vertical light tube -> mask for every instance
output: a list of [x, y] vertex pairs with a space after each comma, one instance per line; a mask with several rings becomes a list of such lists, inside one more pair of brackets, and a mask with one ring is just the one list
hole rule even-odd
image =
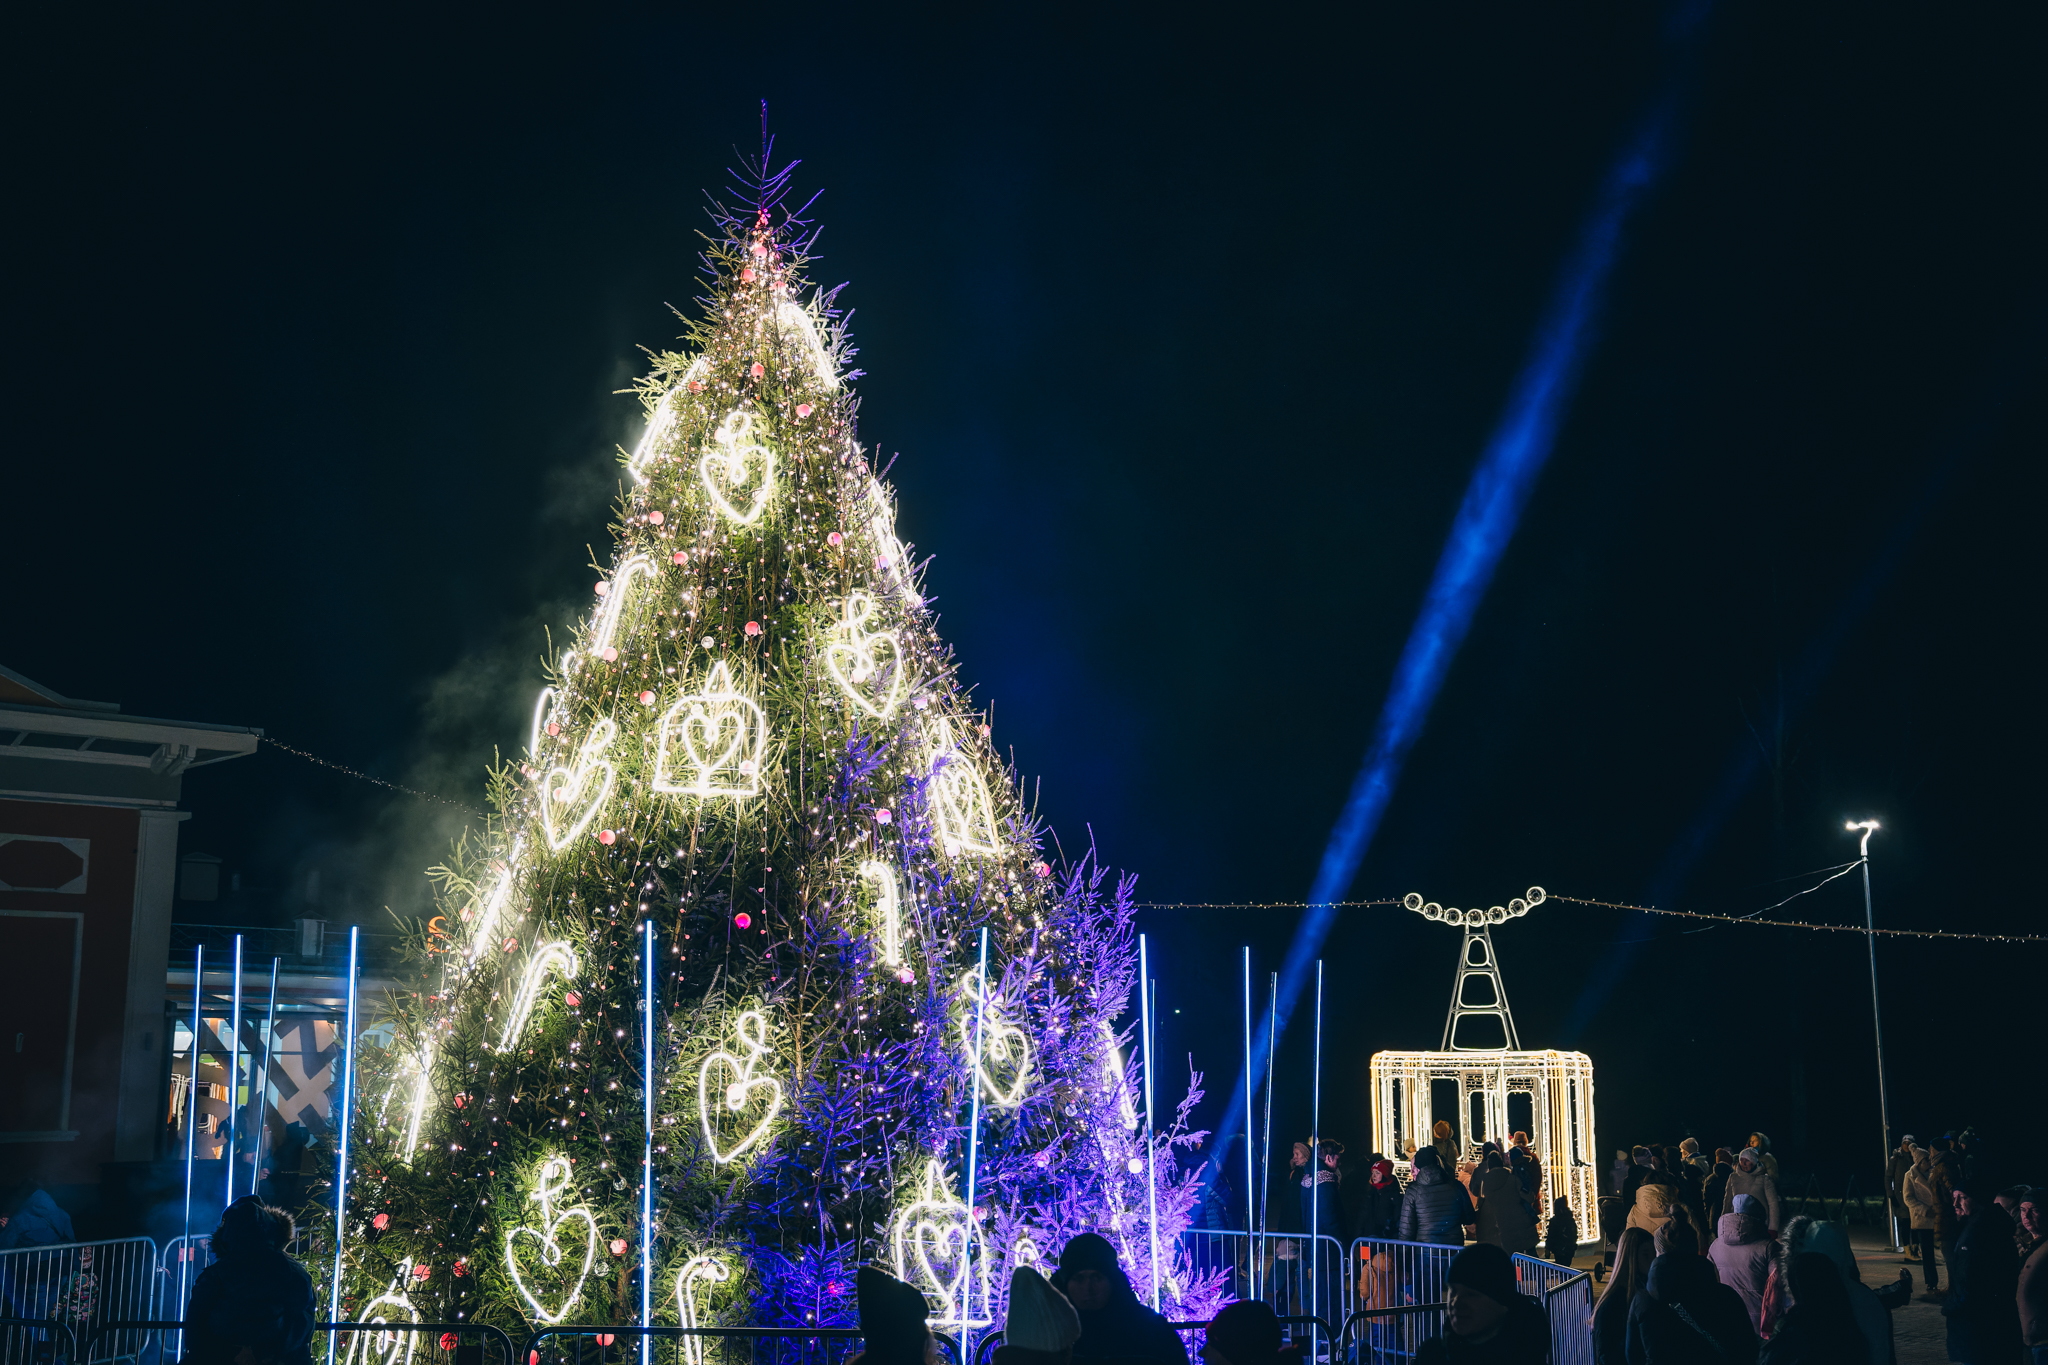
[[969, 1226], [963, 1241], [963, 1294], [960, 1323], [960, 1354], [963, 1361], [972, 1359], [969, 1339], [972, 1291], [973, 1224], [978, 1170], [978, 1144], [982, 1083], [983, 1036], [988, 990], [986, 975], [988, 952], [988, 928], [983, 925], [980, 935], [976, 1017], [969, 1071], [971, 1092], [970, 1133], [966, 1186], [966, 1201]]
[[[652, 1137], [655, 1083], [653, 1063], [655, 1022], [654, 989], [654, 928], [651, 919], [644, 922], [643, 956], [645, 964], [643, 1008], [643, 1089], [644, 1131], [642, 1197], [640, 1326], [651, 1327]], [[651, 1336], [642, 1335], [643, 1365], [651, 1363]]]
[[226, 1161], [225, 1204], [231, 1204], [235, 1197], [238, 1120], [237, 1111], [240, 1091], [239, 1032], [241, 1017], [241, 978], [243, 958], [243, 935], [237, 934], [234, 941], [234, 976], [230, 1025], [230, 1061], [228, 1069], [228, 1135], [224, 1153]]
[[[341, 1321], [339, 1309], [342, 1280], [348, 1155], [352, 1123], [353, 1097], [353, 1075], [357, 1021], [359, 926], [351, 926], [345, 1031], [342, 1041], [344, 1062], [343, 1081], [340, 1100], [341, 1128], [335, 1199], [335, 1256], [330, 1297], [330, 1321]], [[333, 1365], [335, 1346], [334, 1333], [328, 1335], [328, 1365]]]
[[260, 1171], [269, 1109], [269, 1069], [275, 1035], [275, 1012], [279, 959], [274, 956], [271, 971], [269, 1001], [265, 1025], [266, 1033], [262, 1067], [257, 1121], [258, 1128], [253, 1156], [249, 1193], [255, 1194]]
[[1145, 934], [1139, 934], [1140, 963], [1141, 1023], [1143, 1043], [1146, 1157], [1148, 1191], [1148, 1224], [1150, 1247], [1150, 1305], [1154, 1312], [1158, 1312], [1160, 1299], [1155, 1156], [1153, 1090], [1152, 1001], [1153, 990], [1149, 972], [1147, 940]]
[[[189, 1064], [189, 1096], [186, 1117], [187, 1138], [183, 1250], [180, 1260], [180, 1319], [184, 1314], [189, 1270], [194, 1252], [191, 1223], [192, 1190], [194, 1171], [201, 1019], [201, 983], [203, 979], [203, 943], [195, 947], [195, 981]], [[181, 1328], [179, 1335], [179, 1355], [183, 1356], [184, 1338]]]
[[1250, 951], [1247, 945], [1243, 951], [1243, 1029], [1245, 1060], [1245, 1157], [1246, 1173], [1245, 1196], [1247, 1203], [1247, 1285], [1250, 1299], [1257, 1300], [1256, 1194], [1252, 1134], [1254, 1130], [1253, 1117], [1253, 1072]]
[[1323, 1307], [1320, 1274], [1319, 1186], [1321, 1182], [1322, 1166], [1320, 1124], [1320, 1095], [1323, 1019], [1323, 962], [1319, 958], [1316, 963], [1316, 991], [1312, 1096], [1312, 1114], [1309, 1171], [1311, 1210], [1311, 1280], [1310, 1299], [1312, 1315], [1319, 1316]]
[[1267, 1232], [1269, 1192], [1271, 1165], [1270, 1159], [1274, 1078], [1274, 1066], [1277, 1044], [1277, 1018], [1278, 972], [1270, 974], [1270, 1002], [1263, 1147], [1261, 1160], [1260, 1229], [1262, 1242]]

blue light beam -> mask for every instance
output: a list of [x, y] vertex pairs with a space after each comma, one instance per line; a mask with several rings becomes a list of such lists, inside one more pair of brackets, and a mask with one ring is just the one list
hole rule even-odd
[[[1356, 876], [1414, 745], [1551, 450], [1595, 336], [1606, 285], [1623, 244], [1625, 228], [1663, 168], [1685, 81], [1672, 79], [1602, 183], [1598, 199], [1563, 270], [1504, 411], [1478, 463], [1397, 666], [1362, 767], [1332, 832], [1308, 899], [1308, 908], [1279, 974], [1278, 1023], [1283, 1030], [1334, 921], [1338, 902]], [[1233, 1135], [1234, 1116], [1227, 1109], [1215, 1139], [1219, 1147]]]

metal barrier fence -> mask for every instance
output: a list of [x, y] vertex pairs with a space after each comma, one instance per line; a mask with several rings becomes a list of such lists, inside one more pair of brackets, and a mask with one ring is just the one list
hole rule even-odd
[[[372, 1321], [314, 1324], [312, 1354], [316, 1362], [328, 1359], [322, 1336], [332, 1343], [336, 1364], [363, 1365], [517, 1365], [512, 1339], [501, 1328], [475, 1323], [392, 1323]], [[174, 1361], [179, 1354], [183, 1323], [169, 1318], [104, 1323], [82, 1340], [85, 1351], [97, 1350], [97, 1339], [110, 1334], [134, 1337], [146, 1343], [134, 1360]], [[498, 1349], [495, 1360], [486, 1356], [484, 1347], [494, 1342]], [[420, 1336], [425, 1336], [425, 1354], [420, 1354]]]
[[31, 1319], [5, 1315], [0, 1317], [0, 1359], [14, 1365], [50, 1359], [60, 1353], [68, 1361], [76, 1356], [75, 1336], [64, 1325], [45, 1319]]
[[[1203, 1342], [1195, 1340], [1196, 1333], [1205, 1333], [1211, 1323], [1207, 1321], [1169, 1322], [1168, 1326], [1179, 1334], [1191, 1360], [1195, 1358]], [[995, 1350], [1003, 1344], [1006, 1333], [998, 1328], [989, 1332], [977, 1341], [974, 1354], [974, 1365], [990, 1365]], [[1306, 1317], [1283, 1318], [1278, 1319], [1284, 1331], [1291, 1337], [1295, 1327], [1307, 1327], [1311, 1329], [1307, 1335], [1312, 1342], [1315, 1328], [1320, 1328], [1326, 1341], [1337, 1339], [1328, 1322]]]
[[[1204, 1229], [1184, 1231], [1179, 1242], [1191, 1277], [1199, 1279], [1220, 1271], [1227, 1275], [1222, 1287], [1226, 1296], [1243, 1299], [1256, 1298], [1270, 1305], [1281, 1319], [1319, 1320], [1332, 1337], [1328, 1324], [1342, 1322], [1356, 1306], [1354, 1278], [1348, 1273], [1344, 1246], [1336, 1237], [1325, 1235], [1314, 1240], [1319, 1256], [1311, 1256], [1310, 1238], [1303, 1234], [1254, 1234], [1241, 1231]], [[1321, 1294], [1311, 1295], [1312, 1270], [1320, 1272]], [[1251, 1292], [1255, 1272], [1258, 1294]]]
[[1343, 1327], [1337, 1359], [1352, 1365], [1399, 1365], [1412, 1360], [1422, 1343], [1442, 1334], [1444, 1306], [1442, 1302], [1360, 1308], [1348, 1317]]
[[[145, 1236], [108, 1241], [28, 1247], [0, 1252], [0, 1311], [8, 1322], [37, 1322], [45, 1333], [52, 1326], [61, 1327], [73, 1340], [109, 1321], [148, 1316], [155, 1311], [155, 1291], [159, 1262], [155, 1243]], [[4, 1365], [19, 1365], [17, 1350], [32, 1339], [24, 1329], [8, 1334]], [[110, 1340], [106, 1354], [85, 1359], [106, 1360], [134, 1353], [134, 1343]], [[76, 1354], [65, 1357], [78, 1363]]]
[[1389, 1239], [1359, 1239], [1352, 1244], [1353, 1278], [1356, 1309], [1365, 1310], [1442, 1303], [1447, 1296], [1449, 1264], [1463, 1246], [1398, 1241]]
[[1518, 1253], [1513, 1258], [1520, 1290], [1541, 1300], [1550, 1319], [1553, 1365], [1593, 1365], [1591, 1318], [1593, 1304], [1591, 1271], [1574, 1271], [1570, 1266]]
[[[858, 1328], [709, 1328], [567, 1325], [545, 1328], [528, 1338], [523, 1359], [524, 1365], [636, 1365], [644, 1354], [630, 1343], [637, 1338], [647, 1338], [646, 1365], [804, 1365], [840, 1365], [864, 1339]], [[934, 1328], [933, 1335], [950, 1365], [963, 1365], [957, 1335], [943, 1336]]]

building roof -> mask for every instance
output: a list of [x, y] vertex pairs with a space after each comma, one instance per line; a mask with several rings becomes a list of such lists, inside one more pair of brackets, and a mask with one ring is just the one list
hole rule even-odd
[[261, 729], [124, 715], [117, 703], [75, 700], [4, 667], [0, 667], [0, 796], [138, 806], [176, 806], [185, 770], [252, 754], [263, 734]]

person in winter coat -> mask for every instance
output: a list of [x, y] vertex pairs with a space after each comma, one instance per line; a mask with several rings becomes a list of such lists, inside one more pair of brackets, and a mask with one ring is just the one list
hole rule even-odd
[[41, 1179], [30, 1179], [9, 1192], [0, 1203], [0, 1250], [66, 1244], [76, 1241], [70, 1215], [53, 1199]]
[[1318, 1159], [1312, 1173], [1304, 1167], [1298, 1174], [1303, 1231], [1313, 1231], [1318, 1235], [1341, 1239], [1343, 1226], [1341, 1206], [1341, 1179], [1338, 1168], [1345, 1149], [1343, 1143], [1333, 1140], [1322, 1140], [1314, 1145]]
[[1725, 1194], [1725, 1186], [1735, 1167], [1735, 1157], [1727, 1148], [1716, 1148], [1712, 1166], [1702, 1185], [1702, 1207], [1717, 1220], [1728, 1206]]
[[1677, 1187], [1661, 1182], [1643, 1183], [1637, 1190], [1635, 1202], [1628, 1214], [1626, 1226], [1654, 1233], [1671, 1218], [1673, 1209], [1682, 1207]]
[[193, 1288], [184, 1317], [187, 1365], [311, 1365], [309, 1344], [315, 1319], [315, 1294], [308, 1273], [283, 1251], [292, 1238], [293, 1220], [282, 1210], [263, 1205], [255, 1195], [237, 1198], [224, 1212], [211, 1244], [215, 1262], [200, 1273]]
[[1475, 1240], [1499, 1246], [1510, 1253], [1533, 1251], [1538, 1242], [1535, 1214], [1516, 1175], [1503, 1165], [1499, 1153], [1488, 1153], [1473, 1186], [1478, 1194]]
[[1446, 1175], [1455, 1179], [1460, 1161], [1459, 1147], [1454, 1137], [1451, 1124], [1446, 1120], [1438, 1120], [1433, 1126], [1432, 1132], [1433, 1138], [1432, 1146], [1436, 1153], [1441, 1168]]
[[1519, 1292], [1511, 1255], [1490, 1243], [1476, 1243], [1454, 1256], [1448, 1269], [1444, 1334], [1423, 1343], [1416, 1353], [1415, 1365], [1550, 1365], [1551, 1330], [1548, 1315], [1535, 1299]]
[[1936, 1242], [1946, 1212], [1937, 1190], [1937, 1179], [1928, 1148], [1914, 1147], [1914, 1159], [1902, 1181], [1902, 1196], [1907, 1212], [1910, 1237], [1918, 1250], [1923, 1269], [1926, 1291], [1930, 1296], [1937, 1291], [1939, 1284], [1936, 1254]]
[[1041, 1272], [1029, 1266], [1017, 1266], [1011, 1273], [1007, 1316], [1003, 1328], [1003, 1342], [996, 1350], [991, 1365], [1071, 1365], [1074, 1345], [1082, 1333], [1078, 1314], [1066, 1297], [1051, 1287]]
[[2018, 1263], [2012, 1243], [2010, 1221], [1992, 1199], [1989, 1189], [1959, 1191], [1958, 1210], [1966, 1220], [1957, 1238], [1955, 1254], [1950, 1263], [1950, 1288], [1941, 1310], [1948, 1322], [1947, 1341], [1949, 1360], [1967, 1365], [2004, 1365], [2019, 1356], [2020, 1337], [2017, 1301]]
[[1358, 1219], [1354, 1234], [1357, 1238], [1376, 1239], [1391, 1239], [1396, 1237], [1399, 1227], [1403, 1195], [1393, 1173], [1393, 1162], [1381, 1157], [1371, 1163], [1369, 1177], [1358, 1198]]
[[931, 1308], [919, 1290], [881, 1271], [865, 1266], [858, 1268], [856, 1279], [856, 1305], [864, 1349], [848, 1361], [846, 1365], [937, 1365], [940, 1351], [926, 1323]]
[[1703, 1182], [1712, 1171], [1712, 1164], [1700, 1151], [1700, 1146], [1697, 1138], [1689, 1136], [1682, 1140], [1679, 1146], [1681, 1165], [1692, 1172], [1695, 1179]]
[[1778, 1172], [1778, 1161], [1771, 1153], [1771, 1143], [1767, 1136], [1760, 1132], [1752, 1132], [1748, 1138], [1747, 1149], [1757, 1152], [1759, 1161], [1765, 1173], [1775, 1179]]
[[[1893, 1346], [1890, 1310], [1875, 1291], [1863, 1283], [1858, 1265], [1843, 1228], [1832, 1221], [1810, 1220], [1801, 1250], [1825, 1255], [1834, 1265], [1856, 1325], [1868, 1348], [1868, 1357], [1855, 1365], [1890, 1365], [1893, 1357]], [[1790, 1297], [1797, 1305], [1797, 1289], [1793, 1286]]]
[[1764, 1156], [1752, 1145], [1738, 1154], [1736, 1167], [1724, 1186], [1722, 1213], [1733, 1211], [1733, 1201], [1739, 1195], [1748, 1194], [1757, 1198], [1764, 1208], [1768, 1227], [1775, 1232], [1782, 1231], [1784, 1224], [1781, 1200], [1775, 1178], [1763, 1164]]
[[[1198, 1353], [1205, 1365], [1286, 1365], [1295, 1358], [1285, 1347], [1283, 1328], [1270, 1305], [1255, 1301], [1238, 1301], [1230, 1304], [1220, 1311], [1205, 1331], [1205, 1344]], [[1003, 1365], [1000, 1349], [993, 1365]]]
[[2016, 1301], [2023, 1342], [2031, 1365], [2048, 1365], [2048, 1189], [2034, 1189], [2021, 1199], [2018, 1222], [2030, 1240], [2022, 1256], [2017, 1282]]
[[1051, 1284], [1071, 1302], [1081, 1321], [1081, 1335], [1073, 1350], [1076, 1362], [1108, 1357], [1154, 1365], [1188, 1365], [1185, 1347], [1165, 1318], [1138, 1302], [1109, 1242], [1095, 1233], [1079, 1233], [1063, 1247]]
[[1627, 1151], [1617, 1149], [1605, 1182], [1605, 1193], [1612, 1195], [1619, 1196], [1633, 1165], [1630, 1155]]
[[1737, 1292], [1749, 1314], [1753, 1330], [1761, 1331], [1763, 1297], [1769, 1276], [1772, 1245], [1759, 1201], [1753, 1195], [1742, 1195], [1735, 1202], [1735, 1210], [1719, 1218], [1716, 1238], [1707, 1253], [1723, 1283]]
[[1834, 1263], [1824, 1253], [1800, 1252], [1787, 1261], [1791, 1306], [1762, 1350], [1759, 1365], [1868, 1365], [1868, 1345], [1859, 1329]]
[[1627, 1365], [1752, 1365], [1759, 1345], [1740, 1296], [1717, 1280], [1711, 1263], [1699, 1255], [1698, 1239], [1689, 1224], [1674, 1221], [1666, 1230], [1663, 1249], [1651, 1267], [1644, 1290], [1631, 1304], [1627, 1335]]
[[1616, 1242], [1614, 1268], [1595, 1306], [1592, 1323], [1595, 1365], [1626, 1365], [1627, 1328], [1634, 1298], [1642, 1292], [1657, 1255], [1653, 1235], [1638, 1228], [1627, 1228]]
[[1414, 1171], [1404, 1198], [1397, 1229], [1397, 1240], [1457, 1246], [1465, 1245], [1463, 1227], [1477, 1222], [1477, 1214], [1465, 1186], [1443, 1170], [1435, 1149], [1418, 1150], [1415, 1158]]
[[1887, 1162], [1887, 1190], [1888, 1212], [1896, 1244], [1907, 1250], [1910, 1256], [1916, 1254], [1916, 1248], [1909, 1234], [1909, 1211], [1905, 1197], [1904, 1186], [1905, 1178], [1915, 1161], [1915, 1140], [1912, 1134], [1906, 1134]]
[[1625, 1206], [1633, 1206], [1636, 1194], [1641, 1185], [1657, 1176], [1650, 1150], [1645, 1146], [1636, 1146], [1631, 1152], [1631, 1167], [1623, 1179], [1620, 1196]]
[[1544, 1245], [1549, 1258], [1556, 1264], [1569, 1267], [1576, 1256], [1579, 1239], [1579, 1229], [1567, 1198], [1560, 1196], [1553, 1201], [1553, 1208], [1545, 1229]]

